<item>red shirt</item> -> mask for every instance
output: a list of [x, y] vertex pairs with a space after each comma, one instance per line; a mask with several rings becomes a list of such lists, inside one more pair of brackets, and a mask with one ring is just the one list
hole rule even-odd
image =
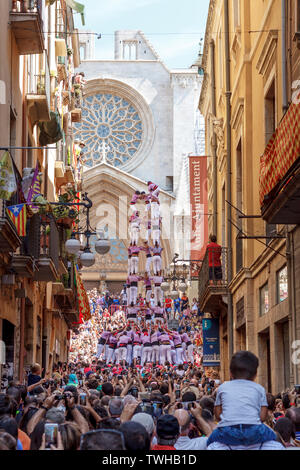
[[212, 242], [207, 245], [207, 249], [209, 262], [209, 267], [217, 267], [221, 266], [221, 260], [220, 260], [222, 252], [222, 248], [219, 244]]
[[151, 450], [176, 450], [174, 446], [166, 446], [155, 444], [157, 445], [153, 446]]
[[166, 308], [171, 308], [172, 306], [172, 299], [170, 298], [166, 298], [165, 300], [165, 304]]

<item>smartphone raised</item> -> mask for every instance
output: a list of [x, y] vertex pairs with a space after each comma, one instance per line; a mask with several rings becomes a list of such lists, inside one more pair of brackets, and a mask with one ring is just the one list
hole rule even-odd
[[80, 405], [85, 406], [86, 406], [86, 393], [80, 393]]
[[45, 423], [44, 429], [45, 437], [45, 448], [47, 449], [51, 449], [51, 445], [57, 447], [58, 429], [58, 424], [56, 423]]

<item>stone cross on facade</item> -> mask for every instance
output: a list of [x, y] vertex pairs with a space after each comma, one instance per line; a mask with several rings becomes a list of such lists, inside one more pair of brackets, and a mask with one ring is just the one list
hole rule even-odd
[[101, 164], [102, 163], [107, 163], [107, 153], [109, 152], [110, 148], [110, 147], [103, 139], [100, 144], [99, 149], [102, 154]]

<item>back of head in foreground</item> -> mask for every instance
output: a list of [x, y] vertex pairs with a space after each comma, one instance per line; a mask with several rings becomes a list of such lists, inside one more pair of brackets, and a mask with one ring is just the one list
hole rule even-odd
[[94, 431], [90, 431], [81, 436], [80, 446], [80, 450], [126, 450], [124, 438], [123, 433], [117, 430], [105, 429], [99, 429]]
[[235, 380], [241, 379], [253, 381], [257, 375], [257, 371], [259, 364], [259, 360], [254, 354], [249, 351], [239, 351], [233, 355], [230, 364], [230, 370], [231, 378]]

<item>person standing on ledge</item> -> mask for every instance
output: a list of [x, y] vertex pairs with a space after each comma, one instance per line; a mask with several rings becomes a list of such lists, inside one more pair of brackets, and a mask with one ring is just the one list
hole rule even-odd
[[211, 285], [216, 283], [221, 284], [222, 278], [222, 268], [221, 261], [222, 247], [217, 243], [217, 239], [215, 235], [210, 235], [210, 242], [207, 246], [208, 259], [209, 263], [209, 282]]

